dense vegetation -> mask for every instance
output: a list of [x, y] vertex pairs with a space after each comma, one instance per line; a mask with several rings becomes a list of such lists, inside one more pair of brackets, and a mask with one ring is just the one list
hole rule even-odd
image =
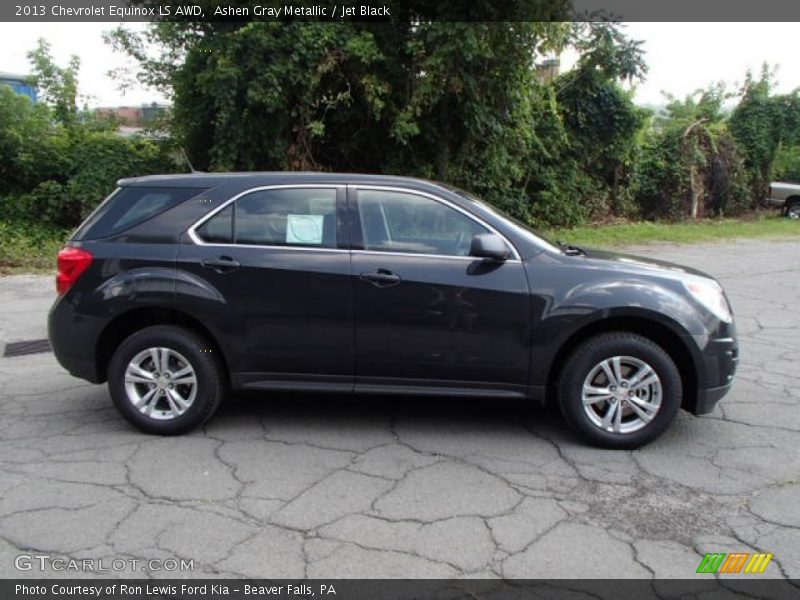
[[[647, 75], [642, 48], [613, 23], [526, 22], [458, 23], [409, 18], [408, 23], [155, 23], [142, 35], [119, 29], [109, 34], [109, 42], [137, 62], [139, 80], [168, 94], [174, 106], [159, 135], [125, 139], [115, 134], [116, 122], [99, 120], [79, 107], [77, 59], [62, 67], [55, 65], [44, 42], [29, 55], [43, 101], [35, 105], [6, 88], [0, 89], [0, 204], [5, 217], [61, 229], [75, 226], [107, 193], [119, 177], [186, 168], [174, 161], [182, 147], [196, 168], [204, 170], [302, 169], [400, 173], [442, 180], [474, 192], [537, 227], [562, 227], [615, 218], [668, 220], [730, 216], [750, 211], [764, 194], [770, 178], [800, 178], [800, 95], [774, 95], [771, 72], [748, 75], [741, 89], [732, 93], [717, 84], [683, 99], [670, 98], [663, 115], [635, 106], [630, 87]], [[553, 79], [537, 72], [536, 61], [571, 46], [580, 56], [575, 68]]]
[[77, 80], [79, 65], [74, 57], [66, 68], [56, 66], [50, 57], [48, 45], [43, 41], [29, 54], [42, 101], [34, 105], [24, 96], [16, 94], [7, 86], [0, 86], [0, 213], [6, 221], [29, 223], [41, 234], [41, 225], [56, 229], [75, 227], [112, 189], [117, 179], [127, 176], [174, 170], [176, 166], [170, 155], [170, 144], [141, 138], [124, 138], [117, 135], [117, 123], [112, 120], [100, 120], [78, 106]]

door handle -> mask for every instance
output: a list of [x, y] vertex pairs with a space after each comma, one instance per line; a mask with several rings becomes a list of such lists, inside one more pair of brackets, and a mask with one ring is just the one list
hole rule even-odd
[[377, 287], [390, 287], [398, 284], [402, 281], [400, 276], [386, 269], [378, 269], [372, 272], [364, 273], [360, 275], [360, 279], [367, 281]]
[[216, 272], [221, 274], [237, 270], [241, 266], [238, 261], [228, 256], [221, 256], [217, 258], [202, 259], [201, 264], [203, 267], [212, 269]]

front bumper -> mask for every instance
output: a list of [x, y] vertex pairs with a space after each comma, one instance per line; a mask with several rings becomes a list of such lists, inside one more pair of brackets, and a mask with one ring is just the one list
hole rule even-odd
[[732, 383], [727, 385], [698, 391], [695, 408], [692, 412], [696, 415], [704, 415], [712, 412], [719, 401], [731, 390]]
[[[688, 407], [693, 414], [698, 415], [708, 414], [712, 411], [721, 398], [725, 396], [731, 388], [733, 380], [739, 361], [739, 349], [735, 334], [734, 324], [726, 325], [726, 330], [723, 336], [709, 339], [702, 336], [696, 336], [695, 340], [701, 349], [700, 362], [698, 366], [698, 382], [696, 398]], [[704, 338], [701, 344], [700, 338]]]

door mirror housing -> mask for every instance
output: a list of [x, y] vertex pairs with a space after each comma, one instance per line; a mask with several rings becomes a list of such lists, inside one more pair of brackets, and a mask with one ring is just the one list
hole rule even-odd
[[476, 234], [472, 239], [470, 250], [470, 256], [478, 257], [495, 261], [505, 261], [510, 257], [511, 252], [505, 241], [498, 235], [492, 233]]

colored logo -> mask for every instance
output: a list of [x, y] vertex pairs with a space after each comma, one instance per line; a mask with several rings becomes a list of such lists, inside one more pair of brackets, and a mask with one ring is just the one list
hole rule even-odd
[[772, 553], [706, 553], [699, 565], [696, 572], [711, 574], [721, 573], [736, 574], [740, 573], [757, 574], [763, 573], [774, 556]]

